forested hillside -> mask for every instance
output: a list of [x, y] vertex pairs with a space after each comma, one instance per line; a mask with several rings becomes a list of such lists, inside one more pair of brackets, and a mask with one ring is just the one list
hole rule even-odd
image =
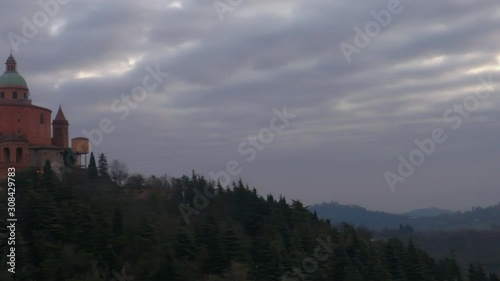
[[[351, 281], [366, 280], [423, 281], [465, 280], [476, 281], [499, 281], [497, 277], [486, 272], [477, 263], [461, 269], [452, 257], [435, 259], [417, 247], [412, 241], [404, 242], [396, 238], [385, 241], [373, 241], [370, 232], [358, 232], [348, 224], [338, 227], [332, 226], [328, 220], [322, 220], [308, 210], [298, 201], [288, 202], [285, 198], [259, 197], [256, 190], [245, 185], [240, 181], [229, 187], [223, 187], [196, 174], [175, 179], [168, 183], [151, 177], [136, 185], [131, 181], [124, 187], [116, 185], [105, 175], [96, 176], [95, 172], [75, 171], [59, 182], [47, 164], [42, 175], [33, 172], [16, 176], [16, 208], [18, 220], [16, 231], [16, 274], [9, 273], [6, 258], [9, 248], [4, 244], [0, 254], [1, 280], [74, 281], [126, 280], [149, 281], [177, 280], [182, 281], [214, 280], [249, 281], [299, 280], [324, 281], [339, 280]], [[5, 210], [5, 193], [1, 201]], [[6, 220], [6, 212], [2, 212], [2, 219]]]
[[487, 271], [500, 274], [500, 231], [496, 230], [487, 231], [467, 230], [443, 231], [421, 232], [405, 231], [405, 226], [401, 229], [379, 231], [373, 234], [376, 238], [387, 239], [397, 237], [402, 240], [406, 240], [411, 239], [423, 249], [435, 257], [445, 257], [452, 253], [459, 264], [464, 267], [473, 262], [480, 262]]

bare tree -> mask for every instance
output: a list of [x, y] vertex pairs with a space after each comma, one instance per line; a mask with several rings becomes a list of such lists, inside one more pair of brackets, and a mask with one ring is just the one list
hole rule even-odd
[[128, 177], [129, 176], [128, 172], [128, 168], [125, 163], [115, 159], [111, 164], [109, 168], [110, 168], [111, 177], [112, 181], [118, 185], [122, 186], [124, 182]]
[[160, 178], [154, 175], [152, 175], [148, 177], [145, 182], [145, 186], [152, 188], [160, 188], [164, 186], [164, 181]]
[[136, 173], [131, 175], [126, 179], [125, 184], [126, 187], [131, 187], [140, 188], [145, 186], [146, 182], [146, 178], [141, 174]]

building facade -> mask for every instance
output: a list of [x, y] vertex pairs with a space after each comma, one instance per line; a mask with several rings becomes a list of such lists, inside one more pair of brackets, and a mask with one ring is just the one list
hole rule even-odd
[[50, 160], [55, 171], [64, 167], [64, 150], [69, 146], [69, 123], [60, 106], [54, 120], [52, 120], [52, 110], [32, 104], [30, 92], [25, 79], [18, 73], [16, 59], [11, 55], [7, 58], [5, 71], [0, 77], [0, 179], [5, 178], [7, 174], [7, 168], [12, 167], [19, 169], [31, 167], [42, 168], [46, 160]]

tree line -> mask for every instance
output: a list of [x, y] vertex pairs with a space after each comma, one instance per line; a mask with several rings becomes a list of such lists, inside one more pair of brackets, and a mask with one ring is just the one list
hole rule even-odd
[[[395, 238], [375, 241], [367, 231], [360, 231], [347, 224], [333, 226], [329, 220], [319, 219], [316, 213], [308, 210], [301, 202], [271, 195], [259, 196], [255, 188], [251, 188], [240, 180], [229, 186], [222, 186], [195, 173], [166, 181], [158, 177], [129, 176], [123, 165], [117, 167], [123, 174], [114, 174], [114, 162], [108, 167], [105, 155], [100, 154], [97, 164], [92, 154], [88, 169], [72, 171], [59, 180], [47, 161], [42, 174], [28, 170], [17, 176], [18, 185], [17, 196], [19, 227], [17, 231], [17, 273], [12, 275], [6, 271], [7, 244], [2, 245], [0, 255], [0, 280], [78, 281], [126, 280], [125, 276], [141, 281], [171, 280], [178, 281], [220, 281], [329, 280], [350, 281], [373, 280], [402, 281], [499, 281], [497, 275], [486, 273], [480, 264], [473, 263], [467, 268], [460, 268], [453, 256], [437, 259], [420, 249], [414, 241]], [[217, 195], [211, 204], [186, 224], [179, 209], [180, 204], [192, 204], [195, 194], [206, 189]], [[2, 211], [1, 215], [5, 222], [6, 214]], [[7, 203], [2, 193], [2, 204]]]

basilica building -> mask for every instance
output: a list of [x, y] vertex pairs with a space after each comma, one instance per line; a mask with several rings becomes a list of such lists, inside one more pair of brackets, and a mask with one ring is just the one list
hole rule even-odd
[[18, 72], [16, 60], [10, 55], [5, 64], [5, 71], [0, 77], [0, 179], [6, 177], [8, 168], [14, 166], [17, 170], [30, 167], [42, 168], [47, 160], [51, 160], [53, 169], [57, 172], [64, 166], [64, 150], [69, 147], [69, 124], [60, 105], [53, 121], [51, 110], [33, 104], [27, 82]]

